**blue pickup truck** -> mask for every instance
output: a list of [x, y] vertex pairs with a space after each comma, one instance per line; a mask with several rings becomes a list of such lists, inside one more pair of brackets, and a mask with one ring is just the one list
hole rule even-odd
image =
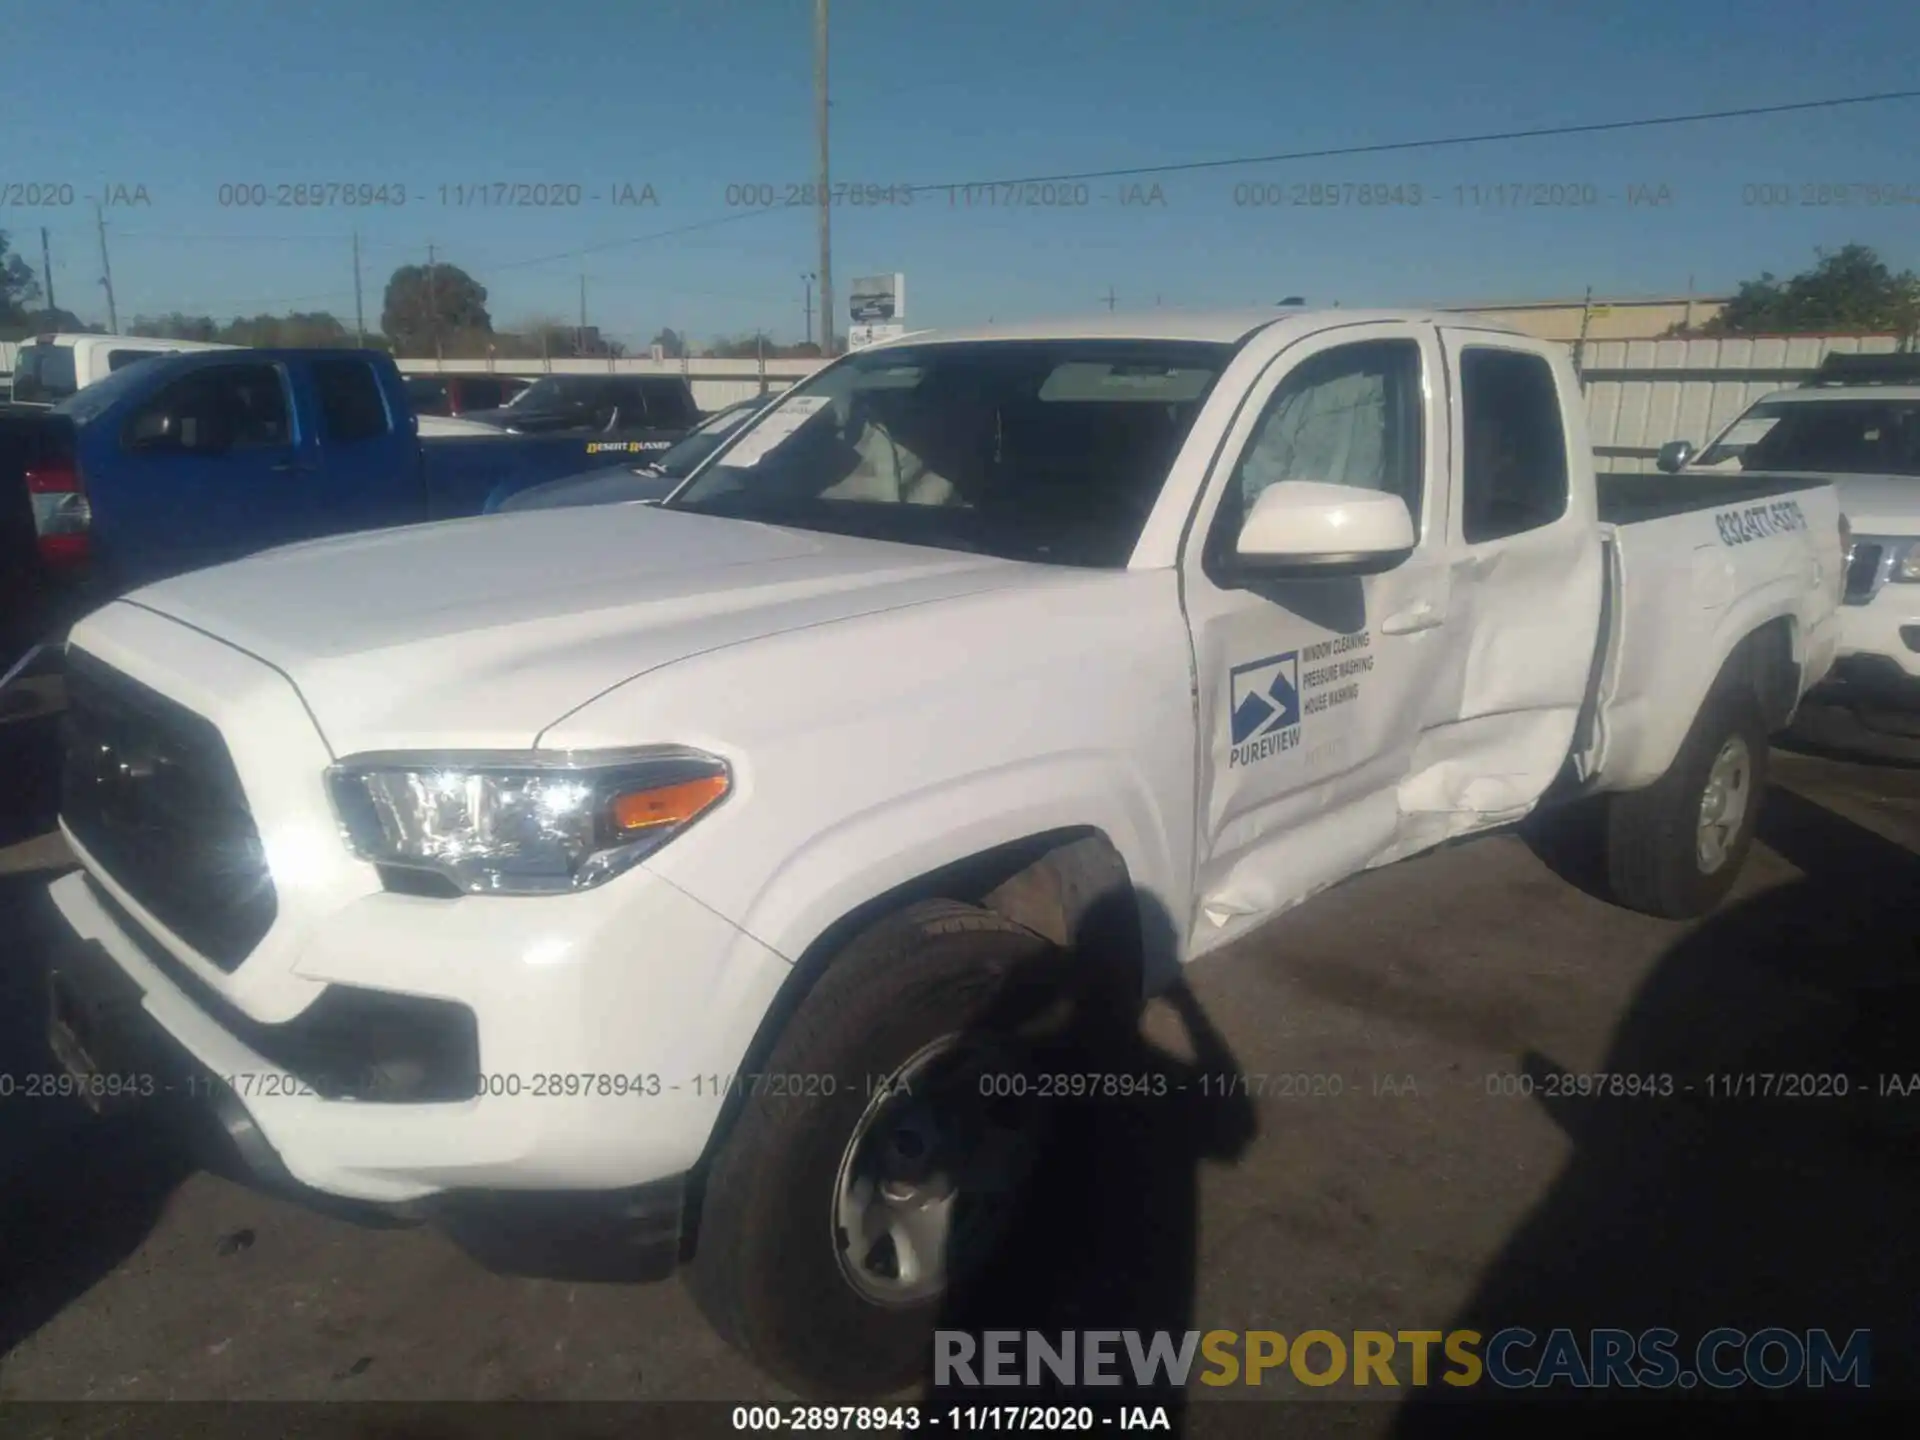
[[[158, 356], [129, 366], [49, 409], [0, 407], [0, 673], [23, 650], [57, 633], [79, 613], [130, 587], [272, 547], [338, 533], [480, 514], [490, 494], [632, 459], [632, 447], [575, 434], [421, 438], [403, 379], [390, 357], [378, 351], [246, 349]], [[679, 424], [645, 438], [664, 447], [687, 433]]]

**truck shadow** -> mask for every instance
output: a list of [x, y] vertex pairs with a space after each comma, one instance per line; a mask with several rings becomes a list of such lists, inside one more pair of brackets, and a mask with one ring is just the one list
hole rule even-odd
[[57, 735], [51, 720], [0, 725], [0, 848], [12, 867], [0, 875], [0, 1096], [0, 1355], [4, 1355], [130, 1256], [145, 1239], [173, 1191], [193, 1169], [183, 1137], [172, 1125], [140, 1112], [101, 1120], [73, 1097], [46, 1093], [47, 1078], [60, 1072], [46, 1046], [42, 956], [59, 920], [44, 891], [66, 862], [43, 863], [51, 846], [36, 844], [31, 858], [15, 860], [34, 839], [51, 831], [57, 806]]
[[[1200, 1166], [1238, 1161], [1255, 1139], [1258, 1119], [1235, 1057], [1183, 979], [1148, 1006], [1095, 980], [1077, 998], [1073, 1025], [1032, 1059], [1032, 1074], [1130, 1077], [1133, 1094], [1064, 1099], [1050, 1105], [1045, 1146], [1008, 1233], [968, 1280], [954, 1283], [944, 1303], [937, 1328], [967, 1333], [978, 1346], [985, 1331], [1038, 1331], [1058, 1346], [1063, 1331], [1167, 1331], [1176, 1339], [1191, 1327], [1197, 1272]], [[1076, 1388], [1053, 1383], [982, 1391], [939, 1366], [937, 1346], [920, 1397], [927, 1407], [1020, 1401], [1033, 1403], [1164, 1406], [1176, 1434], [1185, 1431], [1185, 1393], [1179, 1386]], [[1121, 892], [1091, 905], [1074, 946], [1086, 974], [1138, 973], [1136, 953], [1122, 953], [1119, 967], [1102, 964], [1114, 950], [1131, 950], [1129, 931], [1136, 907], [1142, 924], [1172, 935], [1172, 921], [1158, 901], [1142, 892]], [[1142, 1025], [1168, 1033], [1184, 1055], [1149, 1038]], [[1132, 1366], [1116, 1340], [1114, 1372], [1130, 1376]]]
[[[1806, 876], [1728, 907], [1687, 932], [1659, 961], [1619, 1025], [1600, 1071], [1674, 1079], [1671, 1098], [1571, 1099], [1546, 1094], [1561, 1066], [1537, 1052], [1523, 1057], [1538, 1100], [1571, 1143], [1572, 1154], [1547, 1196], [1505, 1246], [1452, 1326], [1491, 1336], [1508, 1327], [1573, 1330], [1584, 1355], [1592, 1328], [1676, 1330], [1682, 1371], [1693, 1370], [1693, 1345], [1714, 1328], [1826, 1330], [1842, 1348], [1854, 1330], [1872, 1332], [1871, 1399], [1911, 1401], [1915, 1391], [1920, 1244], [1912, 1229], [1920, 1182], [1920, 857], [1786, 790], [1772, 792], [1759, 837]], [[1400, 1437], [1454, 1433], [1488, 1397], [1514, 1399], [1484, 1382], [1472, 1392], [1420, 1392], [1397, 1416]], [[1612, 1405], [1632, 1394], [1615, 1388], [1581, 1411], [1610, 1434], [1641, 1412]], [[1833, 1420], [1847, 1421], [1865, 1397], [1849, 1384], [1829, 1382], [1820, 1403]], [[1517, 1366], [1539, 1363], [1538, 1342], [1513, 1352]], [[1750, 1385], [1724, 1394], [1735, 1402], [1762, 1393]], [[1574, 1398], [1564, 1381], [1543, 1398]]]

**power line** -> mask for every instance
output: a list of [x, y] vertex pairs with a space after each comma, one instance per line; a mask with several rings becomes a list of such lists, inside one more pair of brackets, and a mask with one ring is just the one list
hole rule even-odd
[[904, 186], [913, 193], [974, 187], [1005, 186], [1163, 174], [1329, 158], [1671, 126], [1903, 100], [1920, 99], [1920, 89], [1639, 119], [1552, 126], [1460, 136], [1333, 147], [1273, 154], [974, 181]]
[[[1180, 173], [1311, 160], [1678, 126], [1920, 99], [1920, 89], [1915, 89], [1642, 118], [1535, 127], [1465, 135], [1342, 146], [1268, 154], [1050, 174], [907, 185], [898, 188], [915, 194], [972, 187], [994, 187]], [[692, 234], [785, 211], [783, 206], [744, 209], [666, 229], [486, 266], [489, 273], [573, 260], [595, 253]], [[379, 242], [376, 248], [420, 248], [397, 242]], [[261, 303], [288, 304], [315, 296]], [[296, 238], [260, 236], [261, 240]], [[129, 237], [146, 232], [121, 232]]]

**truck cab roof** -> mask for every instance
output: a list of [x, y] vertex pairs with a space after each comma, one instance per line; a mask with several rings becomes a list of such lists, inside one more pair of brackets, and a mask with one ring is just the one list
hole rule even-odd
[[1284, 325], [1296, 326], [1303, 332], [1326, 330], [1330, 320], [1346, 325], [1386, 321], [1428, 323], [1459, 329], [1491, 330], [1509, 334], [1522, 332], [1458, 314], [1416, 309], [1287, 309], [1247, 308], [1209, 311], [1164, 309], [1042, 319], [1005, 324], [912, 332], [868, 348], [879, 349], [923, 344], [1034, 340], [1082, 340], [1097, 339], [1213, 342], [1237, 345], [1261, 330]]

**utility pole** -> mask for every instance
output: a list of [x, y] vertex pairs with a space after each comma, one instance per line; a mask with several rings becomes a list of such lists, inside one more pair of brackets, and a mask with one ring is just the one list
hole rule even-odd
[[358, 234], [356, 229], [353, 233], [353, 266], [356, 301], [356, 345], [361, 348], [365, 347], [362, 283]]
[[49, 233], [47, 227], [42, 226], [40, 230], [43, 254], [43, 277], [46, 296], [46, 309], [50, 312], [57, 309], [51, 272]]
[[815, 103], [818, 156], [818, 200], [819, 274], [821, 290], [821, 348], [823, 357], [831, 358], [834, 353], [833, 285], [831, 268], [828, 69], [828, 0], [815, 0]]
[[1592, 287], [1588, 286], [1585, 291], [1578, 339], [1573, 348], [1573, 366], [1584, 393], [1586, 386], [1582, 368], [1592, 306]]
[[103, 272], [101, 282], [105, 290], [109, 313], [109, 333], [118, 334], [117, 315], [106, 236], [103, 208], [96, 201], [96, 218]]
[[813, 316], [812, 289], [815, 273], [809, 272], [802, 274], [805, 289], [804, 312], [805, 318], [805, 339], [808, 344], [812, 344], [813, 334], [812, 320]]
[[429, 306], [429, 319], [433, 341], [437, 367], [443, 365], [443, 357], [437, 306], [436, 259], [436, 248], [430, 241], [428, 247], [429, 257], [428, 272]]

